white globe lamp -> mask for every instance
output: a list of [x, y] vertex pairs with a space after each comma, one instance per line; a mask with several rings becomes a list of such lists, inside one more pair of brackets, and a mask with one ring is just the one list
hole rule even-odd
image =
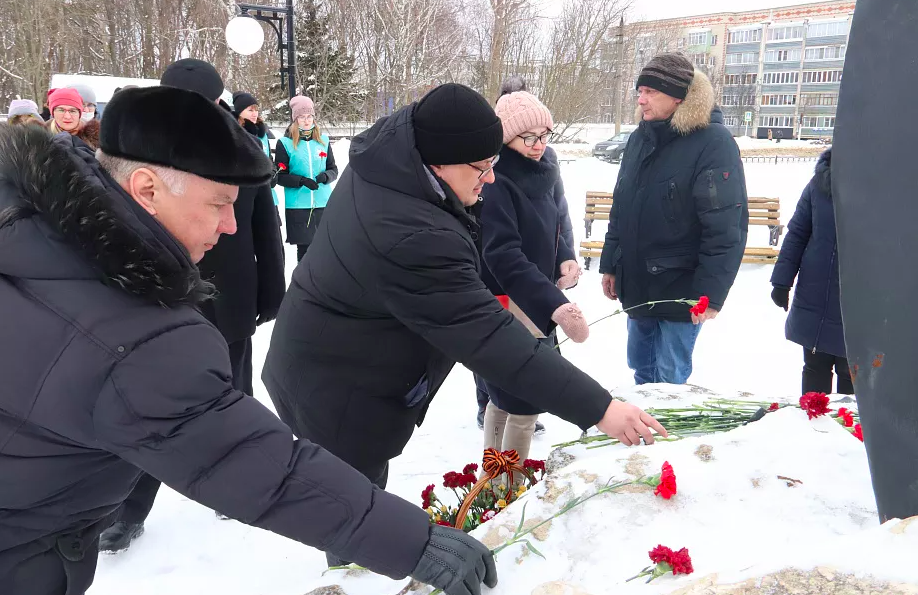
[[256, 53], [262, 48], [264, 41], [264, 31], [260, 23], [250, 16], [243, 15], [233, 18], [227, 25], [225, 31], [227, 43], [232, 50], [243, 55], [250, 55]]

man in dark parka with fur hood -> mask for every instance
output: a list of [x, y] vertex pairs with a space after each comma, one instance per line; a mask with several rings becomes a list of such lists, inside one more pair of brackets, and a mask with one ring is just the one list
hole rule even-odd
[[377, 488], [355, 470], [315, 444], [293, 438], [291, 430], [252, 397], [232, 388], [228, 348], [220, 333], [194, 306], [211, 291], [194, 266], [224, 233], [234, 233], [233, 203], [239, 186], [264, 184], [273, 175], [271, 162], [228, 113], [196, 93], [164, 86], [122, 91], [109, 103], [102, 123], [99, 158], [78, 138], [29, 126], [0, 128], [0, 372], [4, 385], [0, 407], [0, 593], [12, 595], [82, 595], [90, 586], [95, 570], [99, 536], [144, 470], [185, 495], [236, 519], [340, 555], [395, 579], [409, 575], [453, 594], [479, 593], [480, 582], [497, 583], [489, 550], [459, 530], [430, 526], [425, 511]]
[[738, 147], [723, 122], [710, 81], [681, 54], [663, 54], [654, 58], [642, 71], [636, 85], [640, 95], [637, 117], [642, 122], [628, 141], [614, 193], [614, 199], [600, 264], [604, 294], [610, 299], [620, 299], [626, 309], [652, 301], [709, 298], [710, 308], [697, 317], [684, 304], [668, 303], [629, 311], [627, 356], [637, 384], [660, 383], [684, 384], [692, 373], [692, 353], [702, 323], [715, 317], [723, 306], [741, 264], [747, 236], [748, 210], [744, 172]]

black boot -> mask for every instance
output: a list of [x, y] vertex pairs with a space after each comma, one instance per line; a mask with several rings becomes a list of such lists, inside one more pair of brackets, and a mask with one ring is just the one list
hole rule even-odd
[[544, 432], [545, 431], [545, 427], [541, 422], [537, 421], [536, 422], [535, 427], [534, 434], [539, 434]]
[[132, 541], [142, 535], [144, 531], [144, 527], [143, 523], [126, 523], [119, 520], [100, 535], [99, 550], [102, 552], [119, 552], [128, 549]]

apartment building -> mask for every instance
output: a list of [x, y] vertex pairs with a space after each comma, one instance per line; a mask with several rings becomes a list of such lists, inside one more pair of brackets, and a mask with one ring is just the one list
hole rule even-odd
[[836, 113], [851, 19], [855, 6], [854, 0], [837, 0], [797, 6], [733, 13], [725, 13], [633, 24], [629, 31], [634, 59], [634, 79], [654, 53], [664, 49], [681, 51], [712, 78], [727, 125], [735, 135], [750, 135], [765, 139], [770, 132], [776, 138], [824, 138], [833, 136]]

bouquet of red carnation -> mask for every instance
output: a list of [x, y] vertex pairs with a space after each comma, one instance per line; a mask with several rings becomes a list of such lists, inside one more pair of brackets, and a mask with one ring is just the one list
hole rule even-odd
[[644, 478], [639, 482], [654, 488], [654, 494], [668, 500], [677, 493], [677, 488], [676, 477], [672, 466], [667, 460], [662, 467], [661, 473]]
[[651, 577], [645, 582], [649, 582], [671, 572], [673, 575], [684, 574], [690, 574], [694, 572], [691, 558], [687, 549], [685, 548], [675, 551], [663, 545], [659, 545], [648, 553], [651, 560], [656, 566], [648, 566], [637, 575], [629, 579], [626, 582], [646, 576]]
[[[468, 533], [493, 518], [513, 501], [522, 495], [545, 476], [545, 462], [541, 460], [526, 459], [521, 466], [527, 471], [522, 483], [517, 489], [503, 484], [496, 485], [492, 482], [487, 483], [472, 503], [462, 529]], [[470, 463], [460, 472], [451, 471], [443, 475], [443, 487], [452, 490], [459, 504], [455, 506], [448, 506], [440, 500], [434, 492], [435, 486], [431, 484], [422, 491], [422, 506], [428, 513], [431, 523], [447, 526], [455, 526], [459, 510], [478, 480], [476, 474], [479, 468], [478, 464]]]

